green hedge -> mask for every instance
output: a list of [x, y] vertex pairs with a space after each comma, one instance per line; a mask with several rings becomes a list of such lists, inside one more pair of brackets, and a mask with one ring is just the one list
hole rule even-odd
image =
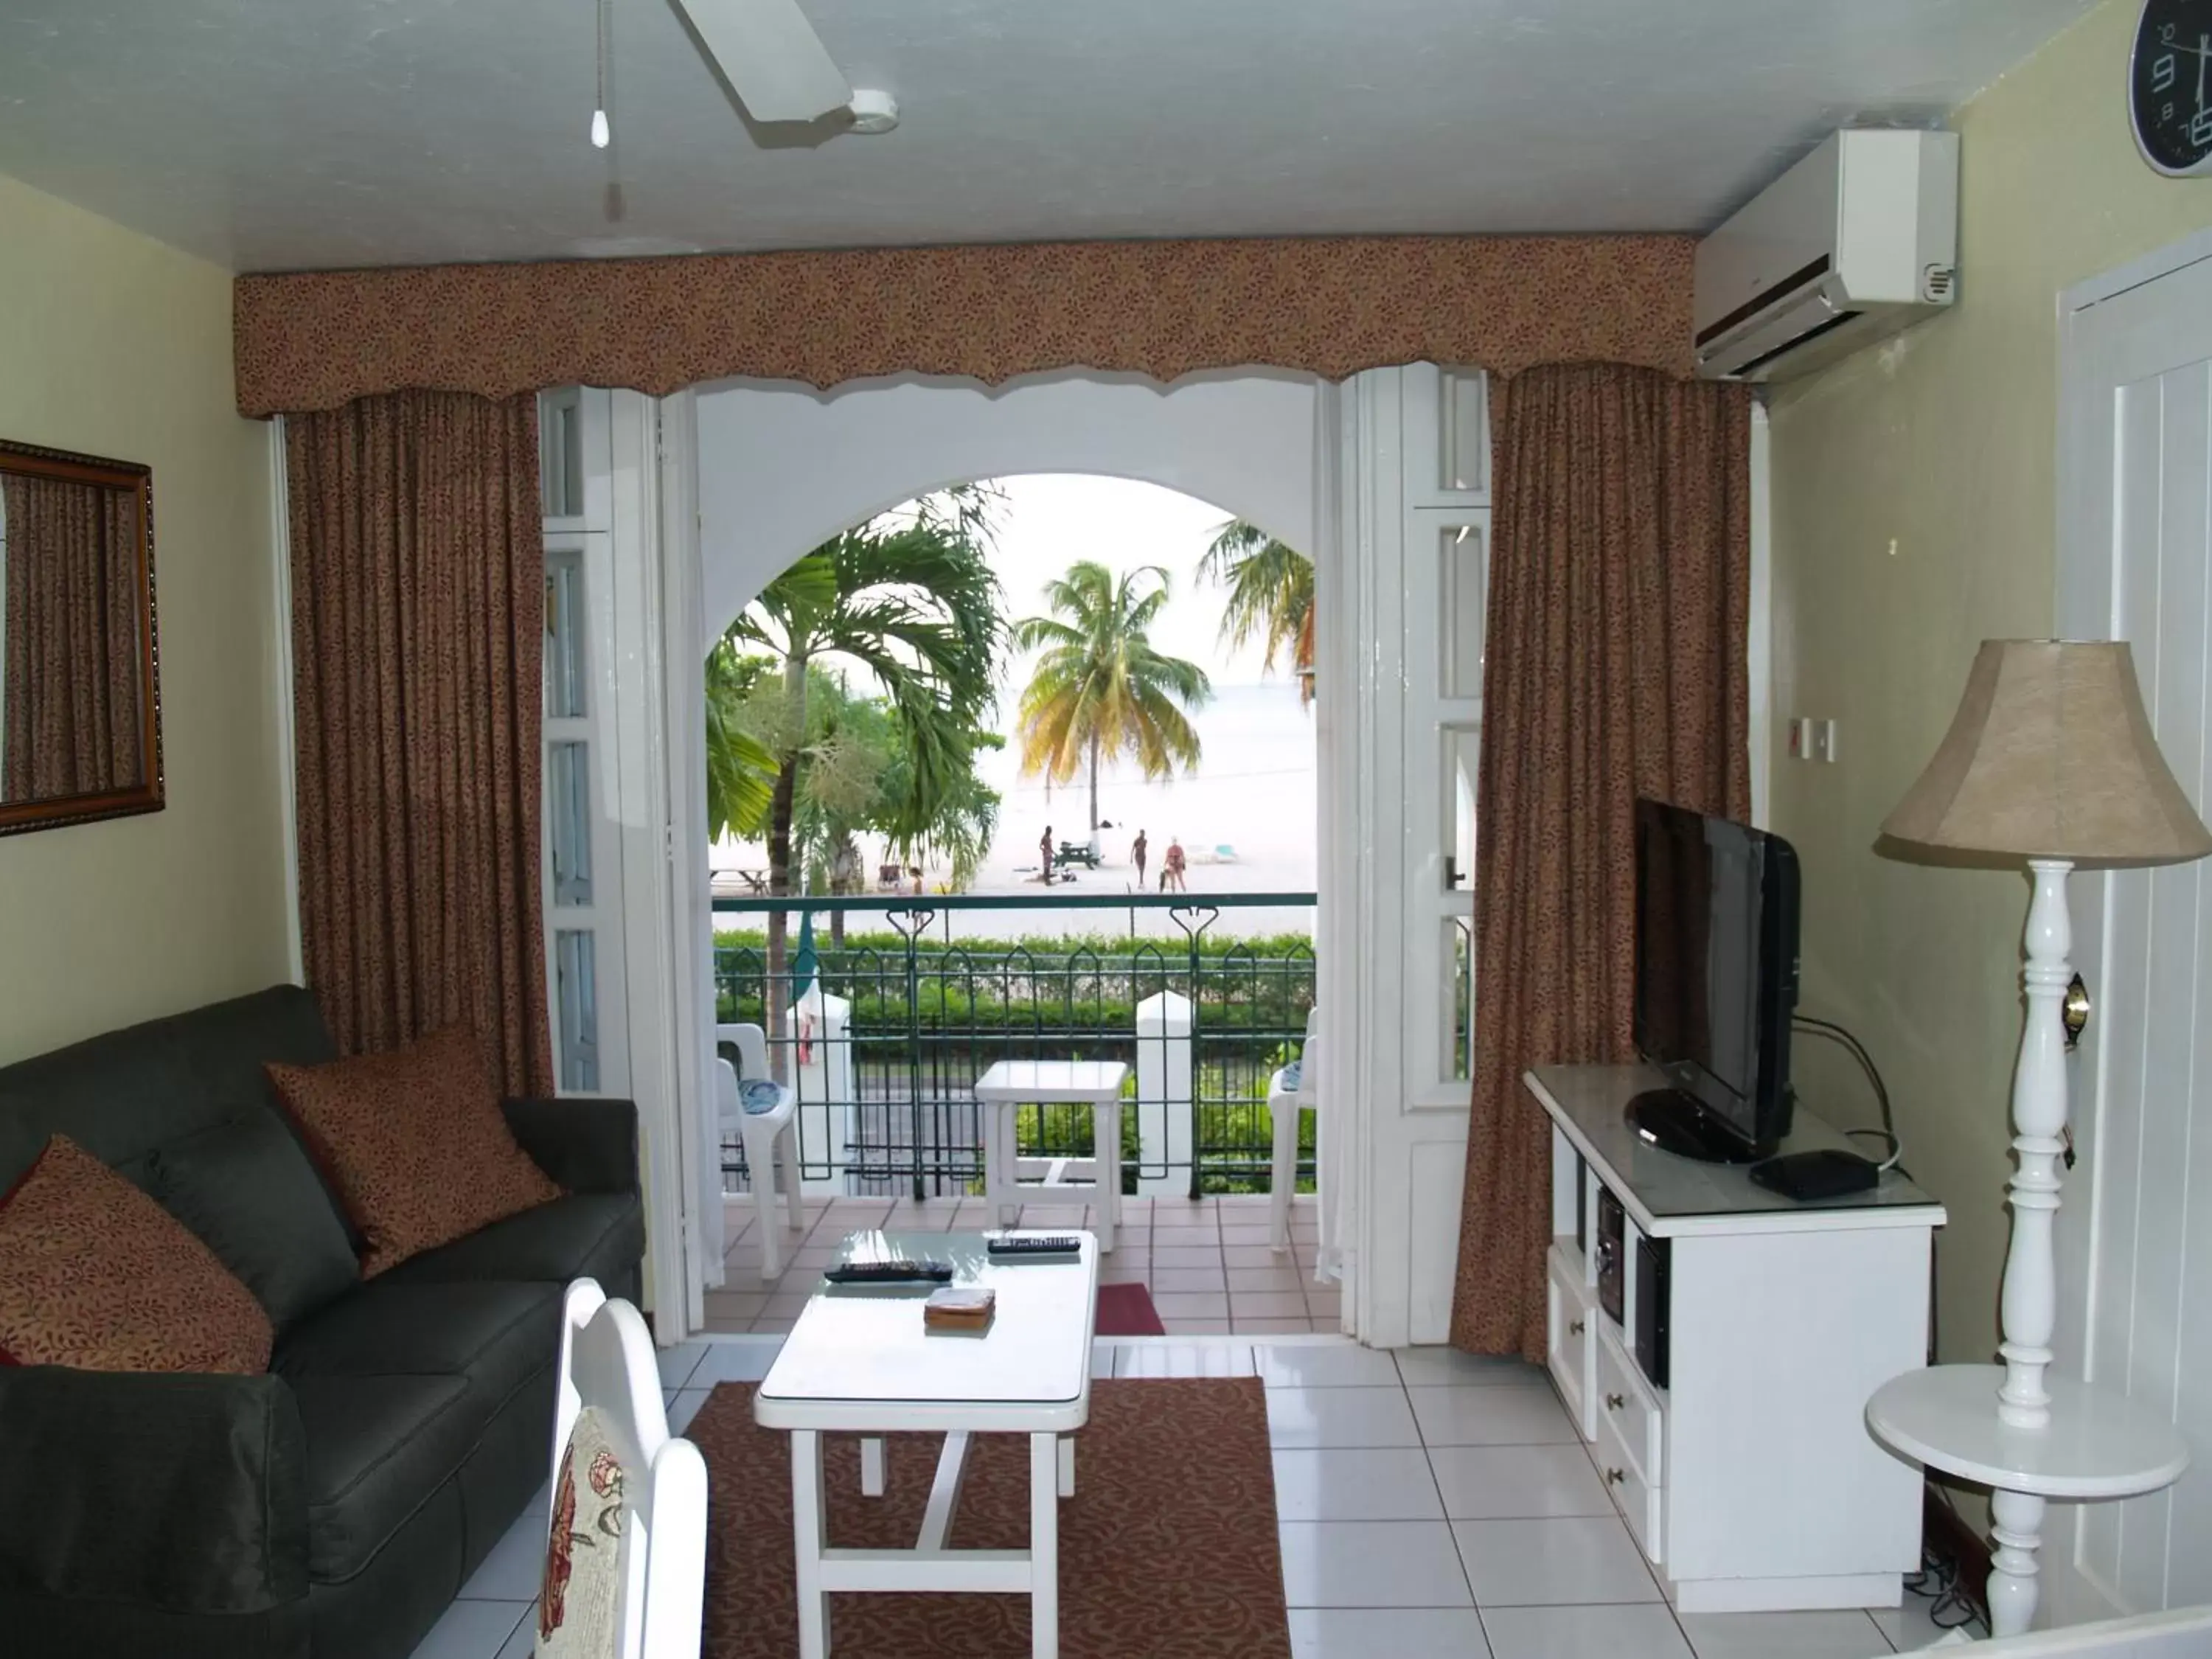
[[[1027, 1032], [1059, 1042], [1089, 1034], [1133, 1042], [1136, 1005], [1163, 988], [1189, 994], [1189, 955], [1183, 943], [1133, 951], [1128, 942], [1054, 939], [922, 943], [916, 950], [915, 1003], [924, 1029], [950, 1036], [971, 1032], [1006, 1040]], [[1315, 965], [1310, 940], [1302, 934], [1218, 943], [1201, 939], [1198, 996], [1200, 1030], [1220, 1037], [1243, 1028], [1257, 1044], [1301, 1031], [1313, 997]], [[823, 981], [853, 1002], [852, 1030], [864, 1047], [906, 1042], [909, 1026], [906, 945], [896, 934], [851, 935], [842, 949], [817, 945]], [[725, 1021], [763, 1019], [766, 955], [764, 934], [732, 932], [716, 934], [717, 1018]]]

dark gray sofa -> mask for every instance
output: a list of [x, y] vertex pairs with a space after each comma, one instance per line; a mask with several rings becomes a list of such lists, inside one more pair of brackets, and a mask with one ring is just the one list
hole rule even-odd
[[619, 1100], [514, 1101], [505, 1109], [519, 1142], [568, 1194], [361, 1282], [343, 1216], [281, 1113], [262, 1068], [270, 1060], [314, 1065], [335, 1056], [331, 1037], [308, 992], [284, 986], [105, 1036], [0, 1070], [0, 1193], [6, 1192], [54, 1132], [68, 1134], [172, 1209], [260, 1297], [277, 1330], [270, 1374], [260, 1377], [149, 1375], [0, 1366], [0, 1462], [13, 1502], [0, 1505], [0, 1650], [21, 1659], [140, 1653], [174, 1659], [404, 1659], [547, 1477], [562, 1286], [580, 1274], [635, 1299], [644, 1242], [633, 1105]]

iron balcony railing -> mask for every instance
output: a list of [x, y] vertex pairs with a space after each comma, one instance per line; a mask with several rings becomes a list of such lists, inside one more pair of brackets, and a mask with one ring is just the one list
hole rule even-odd
[[[796, 1088], [802, 1179], [817, 1191], [927, 1197], [981, 1192], [982, 1137], [972, 1085], [992, 1063], [1006, 1058], [1121, 1059], [1132, 1067], [1121, 1123], [1126, 1190], [1185, 1194], [1269, 1190], [1273, 1147], [1267, 1092], [1274, 1071], [1297, 1054], [1316, 993], [1310, 929], [1261, 940], [1217, 936], [1214, 927], [1224, 911], [1313, 907], [1312, 892], [1177, 895], [896, 896], [715, 898], [718, 926], [742, 918], [764, 931], [769, 914], [785, 914], [788, 948], [776, 973], [763, 942], [718, 933], [714, 952], [718, 1024], [763, 1026], [775, 1076]], [[1093, 1133], [1088, 1107], [1027, 1106], [1018, 1114], [1017, 1153], [1025, 1162], [1089, 1157]], [[1066, 933], [1032, 938], [1038, 912], [1091, 912], [1121, 937]], [[801, 913], [814, 915], [817, 973], [805, 976], [799, 951]], [[732, 1133], [724, 1138], [726, 1185], [744, 1184], [743, 1148]], [[1300, 1188], [1312, 1190], [1315, 1124], [1301, 1125]], [[1165, 913], [1175, 931], [1163, 938], [1138, 937], [1139, 913]], [[964, 931], [988, 919], [1002, 940], [950, 938], [956, 913]]]

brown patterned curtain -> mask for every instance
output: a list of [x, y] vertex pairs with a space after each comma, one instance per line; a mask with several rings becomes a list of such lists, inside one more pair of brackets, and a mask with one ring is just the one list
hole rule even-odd
[[5, 566], [0, 568], [0, 611], [5, 613], [0, 645], [0, 801], [27, 801], [102, 792], [137, 784], [143, 780], [138, 623], [142, 550], [136, 497], [128, 493], [68, 480], [10, 473], [0, 475]]
[[1520, 1077], [1533, 1064], [1623, 1060], [1631, 1055], [1633, 942], [1633, 801], [1639, 793], [1742, 819], [1749, 815], [1747, 651], [1749, 562], [1748, 388], [1677, 380], [1646, 369], [1601, 364], [1536, 368], [1506, 384], [1495, 412], [1495, 483], [1476, 857], [1475, 973], [1480, 1005], [1452, 1341], [1467, 1350], [1544, 1358], [1544, 1257], [1550, 1231], [1549, 1134]]
[[456, 1021], [474, 1025], [495, 1056], [507, 1095], [550, 1095], [553, 1087], [540, 890], [541, 663], [544, 572], [535, 395], [493, 401], [465, 393], [404, 390], [288, 419], [301, 924], [307, 973], [344, 1054], [386, 1049]]

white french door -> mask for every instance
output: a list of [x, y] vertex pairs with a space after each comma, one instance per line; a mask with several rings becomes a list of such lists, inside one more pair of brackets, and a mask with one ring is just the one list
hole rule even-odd
[[1347, 1173], [1359, 1195], [1344, 1245], [1346, 1305], [1356, 1335], [1376, 1346], [1445, 1340], [1456, 1269], [1462, 1179], [1471, 1094], [1474, 1006], [1472, 890], [1491, 497], [1486, 380], [1481, 374], [1417, 364], [1357, 375], [1341, 392], [1340, 556], [1322, 607], [1325, 708], [1332, 690], [1349, 705], [1330, 711], [1342, 757], [1334, 775], [1328, 884], [1343, 896], [1346, 927], [1326, 940], [1325, 970], [1341, 954], [1348, 982], [1326, 1006], [1351, 1011], [1349, 1042], [1329, 1043], [1324, 1089], [1351, 1109], [1349, 1134], [1324, 1143], [1324, 1182]]
[[[659, 407], [637, 392], [570, 387], [542, 394], [540, 416], [546, 581], [544, 859], [549, 992], [558, 1081], [562, 1092], [626, 1097], [637, 1103], [647, 1220], [647, 1294], [659, 1340], [679, 1340], [698, 1321], [701, 1268], [696, 1205], [687, 1202], [700, 1070], [686, 1059], [698, 1030], [696, 964], [677, 951], [696, 937], [676, 921], [690, 895], [672, 864], [674, 825], [697, 805], [691, 778], [672, 771], [671, 731], [684, 742], [698, 721], [696, 660], [689, 679], [669, 670], [669, 594], [665, 591]], [[678, 632], [679, 664], [692, 657], [690, 632]], [[682, 558], [696, 566], [690, 538], [677, 534]]]
[[[2191, 1443], [2197, 1462], [2177, 1487], [2124, 1504], [2087, 1506], [2075, 1518], [2070, 1574], [2054, 1575], [2054, 1620], [2212, 1601], [2212, 872], [2203, 864], [2075, 877], [2076, 959], [2094, 1004], [2074, 1071], [2075, 1167], [2061, 1214], [2060, 1364], [2172, 1417]], [[2150, 720], [2172, 773], [2201, 812], [2212, 780], [2212, 243], [2162, 259], [2163, 273], [2127, 272], [2069, 295], [2061, 312], [2058, 630], [2065, 636], [2130, 640]]]
[[623, 879], [617, 811], [620, 789], [611, 447], [609, 394], [574, 386], [540, 396], [541, 484], [545, 555], [543, 743], [544, 803], [543, 846], [549, 994], [557, 1084], [562, 1093], [627, 1096], [630, 1085], [622, 953]]

